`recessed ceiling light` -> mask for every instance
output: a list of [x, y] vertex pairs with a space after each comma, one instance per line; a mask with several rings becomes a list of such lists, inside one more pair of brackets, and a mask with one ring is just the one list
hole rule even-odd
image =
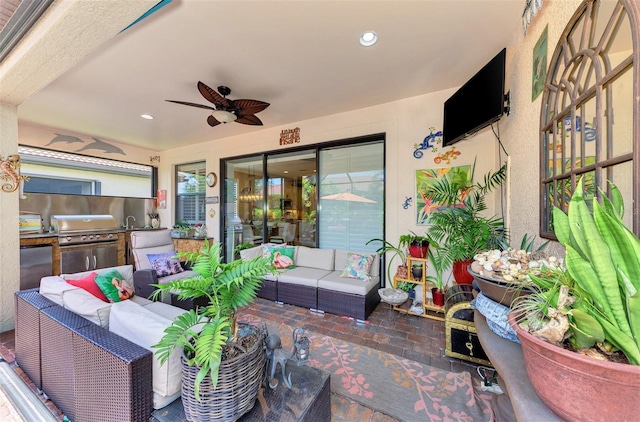
[[288, 170], [284, 170], [284, 174], [288, 174], [290, 172]]
[[361, 45], [366, 47], [374, 45], [377, 42], [378, 38], [376, 32], [372, 31], [367, 31], [363, 33], [362, 33], [359, 39], [359, 41]]
[[147, 114], [141, 114], [140, 117], [142, 117], [144, 119], [151, 120], [155, 118], [151, 115]]

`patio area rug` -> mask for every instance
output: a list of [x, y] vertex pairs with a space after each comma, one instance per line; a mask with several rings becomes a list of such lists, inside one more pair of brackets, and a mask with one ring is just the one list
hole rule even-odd
[[[404, 421], [492, 421], [492, 414], [490, 408], [491, 394], [480, 391], [474, 387], [470, 373], [466, 372], [455, 373], [439, 369], [397, 356], [320, 334], [308, 332], [311, 344], [310, 349], [310, 365], [331, 372], [331, 391], [378, 411]], [[238, 321], [259, 325], [266, 324], [269, 333], [280, 335], [284, 349], [288, 351], [292, 349], [292, 328], [287, 325], [245, 314], [239, 317]]]

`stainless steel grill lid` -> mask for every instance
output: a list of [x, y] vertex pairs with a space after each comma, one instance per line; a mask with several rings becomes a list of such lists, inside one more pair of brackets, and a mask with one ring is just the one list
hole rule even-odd
[[81, 231], [96, 231], [117, 230], [117, 224], [115, 218], [111, 215], [53, 215], [51, 218], [51, 224], [56, 228], [59, 233], [63, 233]]

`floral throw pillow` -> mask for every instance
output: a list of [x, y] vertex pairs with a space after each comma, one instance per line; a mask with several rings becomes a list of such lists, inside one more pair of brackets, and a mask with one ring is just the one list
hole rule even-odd
[[107, 298], [109, 302], [118, 302], [129, 299], [134, 296], [134, 291], [128, 284], [120, 273], [115, 269], [96, 276], [95, 281], [98, 286]]
[[173, 251], [160, 254], [148, 254], [147, 257], [151, 266], [156, 272], [158, 277], [163, 277], [179, 273], [184, 271], [179, 261], [175, 256], [177, 253], [177, 251]]
[[288, 269], [295, 268], [294, 259], [295, 247], [289, 246], [281, 246], [279, 247], [272, 247], [270, 250], [270, 259], [271, 261], [277, 269]]
[[364, 255], [353, 253], [349, 253], [346, 264], [341, 274], [341, 277], [358, 279], [364, 281], [368, 281], [371, 279], [369, 273], [374, 257], [373, 255]]

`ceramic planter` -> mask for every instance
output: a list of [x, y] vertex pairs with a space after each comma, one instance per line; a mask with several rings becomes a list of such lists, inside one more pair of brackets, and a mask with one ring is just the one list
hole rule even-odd
[[421, 280], [423, 271], [422, 265], [418, 266], [415, 266], [411, 268], [411, 272], [414, 279], [417, 280]]
[[470, 266], [474, 259], [467, 259], [469, 260], [458, 261], [454, 261], [452, 268], [453, 276], [457, 284], [472, 284], [473, 280], [473, 277], [468, 271], [469, 264]]
[[411, 244], [408, 249], [409, 249], [409, 253], [411, 257], [418, 258], [426, 258], [429, 245], [427, 241], [421, 242], [416, 241]]
[[483, 277], [471, 270], [471, 266], [469, 266], [468, 271], [476, 282], [481, 292], [488, 298], [505, 306], [510, 307], [514, 299], [520, 296], [531, 294], [531, 291], [505, 282], [502, 282]]
[[515, 330], [521, 342], [525, 365], [531, 384], [541, 399], [549, 408], [563, 419], [569, 421], [637, 421], [640, 414], [640, 366], [623, 364], [593, 359], [548, 343], [522, 330], [516, 322], [514, 311], [507, 317], [511, 325]]
[[432, 298], [434, 305], [439, 306], [444, 306], [445, 302], [445, 293], [441, 290], [435, 287], [431, 289], [432, 294]]

